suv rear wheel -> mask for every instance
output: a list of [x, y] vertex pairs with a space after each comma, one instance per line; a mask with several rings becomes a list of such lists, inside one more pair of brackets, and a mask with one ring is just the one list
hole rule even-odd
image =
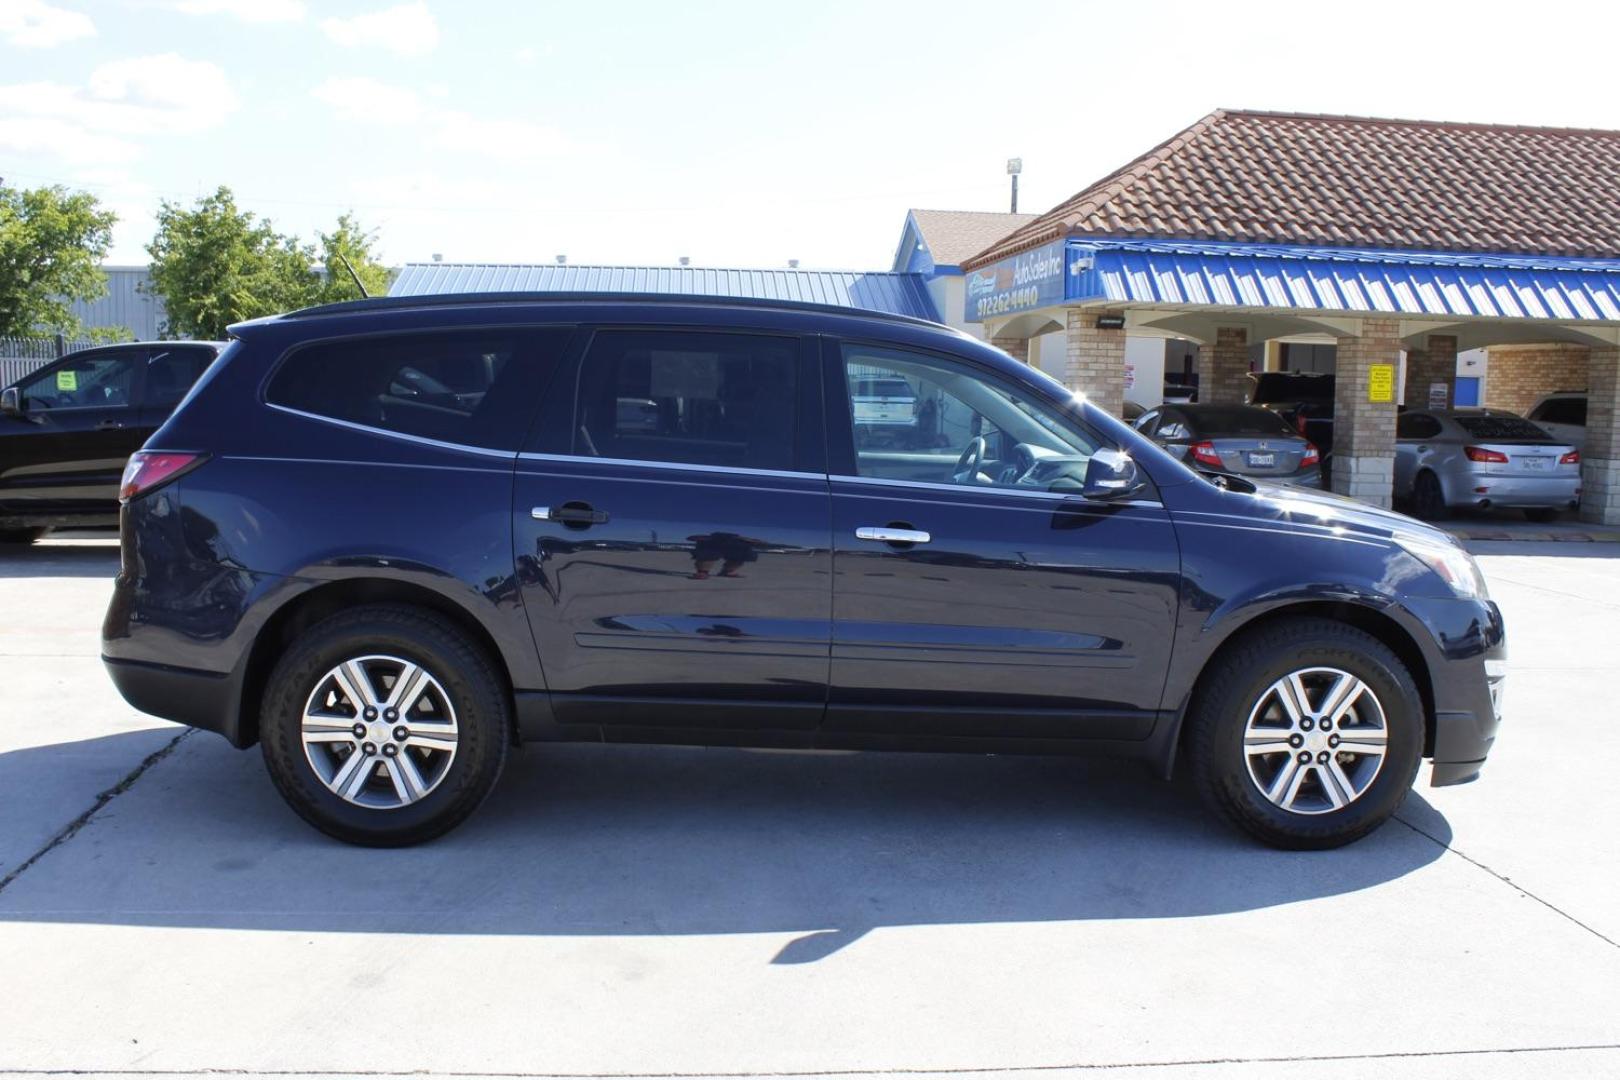
[[1424, 729], [1423, 705], [1409, 672], [1391, 650], [1369, 634], [1351, 626], [1326, 619], [1305, 618], [1275, 623], [1246, 637], [1218, 658], [1219, 667], [1201, 692], [1189, 720], [1189, 756], [1204, 801], [1239, 828], [1273, 846], [1292, 850], [1339, 847], [1365, 836], [1393, 815], [1413, 783], [1421, 757]]
[[341, 840], [369, 846], [402, 846], [435, 838], [466, 819], [492, 791], [503, 766], [512, 726], [506, 694], [487, 656], [457, 629], [435, 615], [408, 607], [370, 606], [335, 615], [300, 635], [282, 657], [267, 683], [261, 716], [261, 748], [272, 780], [294, 810], [317, 828]]

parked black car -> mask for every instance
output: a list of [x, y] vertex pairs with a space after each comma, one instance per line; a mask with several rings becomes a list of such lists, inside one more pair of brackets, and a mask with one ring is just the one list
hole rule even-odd
[[[249, 323], [125, 474], [122, 567], [103, 630], [103, 656], [116, 685], [135, 707], [261, 747], [272, 779], [298, 814], [341, 839], [380, 846], [420, 841], [450, 829], [485, 799], [517, 741], [670, 742], [784, 747], [1107, 753], [1139, 758], [1164, 775], [1183, 757], [1211, 805], [1258, 838], [1285, 847], [1328, 847], [1359, 838], [1393, 814], [1427, 754], [1437, 785], [1473, 779], [1494, 740], [1504, 649], [1502, 620], [1471, 557], [1446, 534], [1398, 515], [1309, 491], [1263, 492], [1239, 477], [1212, 483], [1034, 368], [934, 323], [840, 309], [726, 300], [501, 296], [361, 300]], [[931, 408], [936, 445], [898, 447], [855, 415], [860, 379], [894, 380]]]
[[51, 527], [116, 526], [119, 480], [128, 458], [153, 434], [223, 347], [223, 343], [191, 342], [124, 343], [74, 352], [0, 390], [0, 543], [27, 544]]

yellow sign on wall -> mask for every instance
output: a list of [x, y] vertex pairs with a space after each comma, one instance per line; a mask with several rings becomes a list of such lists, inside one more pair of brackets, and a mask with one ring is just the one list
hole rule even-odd
[[1395, 365], [1387, 364], [1375, 364], [1369, 366], [1368, 401], [1375, 403], [1388, 403], [1395, 401]]

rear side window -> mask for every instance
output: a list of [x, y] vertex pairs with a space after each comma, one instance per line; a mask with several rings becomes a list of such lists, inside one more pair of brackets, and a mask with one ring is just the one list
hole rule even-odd
[[479, 447], [516, 449], [537, 404], [539, 388], [570, 333], [563, 327], [533, 331], [454, 331], [371, 337], [319, 344], [295, 351], [280, 365], [265, 394], [270, 404], [405, 435]]
[[189, 346], [176, 346], [165, 348], [154, 348], [148, 358], [145, 388], [143, 394], [144, 404], [148, 406], [171, 406], [177, 404], [217, 355], [212, 348]]
[[1442, 426], [1439, 420], [1426, 414], [1403, 414], [1397, 421], [1397, 439], [1427, 439], [1434, 438], [1441, 434]]
[[1544, 402], [1535, 409], [1530, 416], [1532, 420], [1558, 424], [1586, 426], [1586, 398], [1555, 398]]
[[685, 464], [791, 470], [794, 462], [799, 342], [795, 339], [757, 335], [672, 331], [604, 331], [597, 334], [581, 366], [577, 425], [572, 449], [575, 455]]

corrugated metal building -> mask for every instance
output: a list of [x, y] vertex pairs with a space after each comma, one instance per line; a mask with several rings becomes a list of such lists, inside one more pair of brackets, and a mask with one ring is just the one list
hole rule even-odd
[[130, 331], [136, 340], [152, 340], [160, 337], [166, 314], [159, 299], [145, 290], [151, 280], [147, 266], [110, 265], [101, 267], [107, 275], [107, 293], [99, 299], [86, 302], [75, 302], [72, 306], [73, 313], [82, 321], [86, 329], [124, 328]]
[[939, 317], [922, 274], [909, 273], [617, 266], [463, 263], [412, 263], [405, 266], [389, 289], [391, 297], [459, 293], [500, 292], [639, 294], [734, 297], [814, 303], [907, 315], [939, 322]]

